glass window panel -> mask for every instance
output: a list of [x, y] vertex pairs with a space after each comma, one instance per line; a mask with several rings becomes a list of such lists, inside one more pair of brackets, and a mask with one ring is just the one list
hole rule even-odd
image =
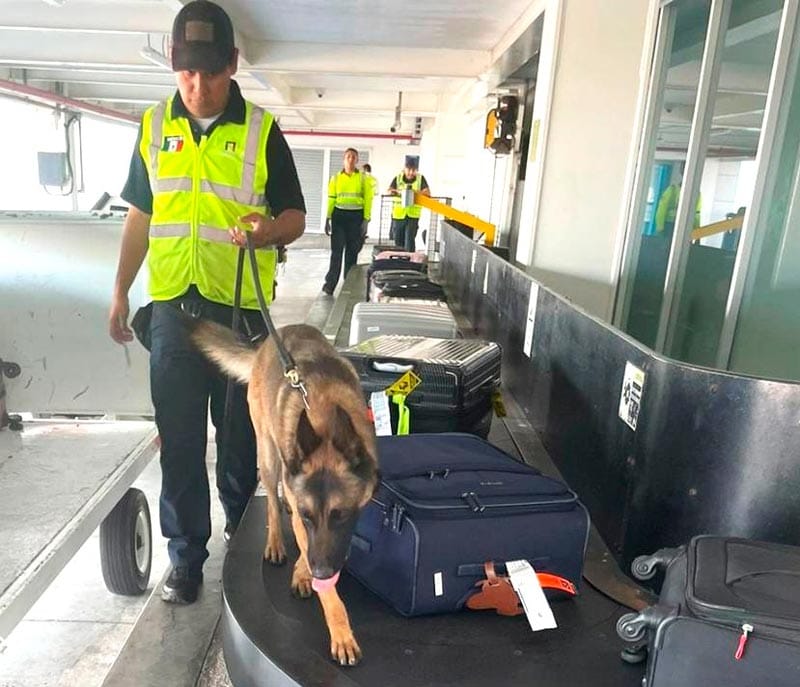
[[775, 155], [764, 196], [764, 208], [754, 229], [756, 239], [750, 260], [743, 299], [734, 336], [730, 367], [734, 371], [766, 377], [800, 380], [800, 356], [797, 351], [800, 346], [800, 63], [800, 30], [794, 37], [793, 57], [787, 75], [787, 86], [783, 95], [783, 107], [787, 108], [784, 128], [776, 136]]
[[710, 2], [703, 0], [684, 0], [668, 6], [662, 11], [661, 21], [672, 27], [670, 53], [666, 57], [666, 77], [661, 95], [662, 105], [656, 115], [654, 157], [643, 163], [650, 167], [649, 183], [644, 190], [643, 217], [639, 225], [640, 239], [638, 254], [630, 285], [628, 315], [622, 327], [625, 331], [650, 347], [655, 343], [677, 207], [697, 94], [702, 59], [710, 11]]
[[783, 6], [783, 0], [734, 0], [722, 45], [721, 68], [717, 89], [709, 95], [714, 106], [708, 143], [699, 163], [702, 167], [700, 187], [695, 206], [684, 275], [678, 279], [678, 290], [667, 339], [667, 354], [683, 361], [710, 366], [715, 365], [717, 352], [741, 229], [755, 186], [755, 165]]

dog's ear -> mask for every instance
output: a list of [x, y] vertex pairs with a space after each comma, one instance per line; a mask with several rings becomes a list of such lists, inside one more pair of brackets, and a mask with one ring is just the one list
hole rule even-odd
[[308, 417], [306, 410], [304, 408], [299, 415], [296, 434], [297, 440], [297, 452], [296, 459], [290, 467], [290, 470], [295, 473], [299, 471], [300, 465], [304, 459], [312, 453], [321, 445], [322, 441], [315, 431]]
[[364, 443], [353, 425], [350, 415], [340, 406], [336, 404], [335, 411], [334, 433], [332, 439], [333, 444], [349, 462], [351, 471], [365, 479], [372, 479], [376, 469], [374, 462], [367, 457], [367, 453]]

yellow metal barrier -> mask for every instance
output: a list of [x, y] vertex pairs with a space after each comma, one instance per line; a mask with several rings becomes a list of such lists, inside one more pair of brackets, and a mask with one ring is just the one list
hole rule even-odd
[[738, 215], [732, 218], [720, 221], [703, 226], [693, 230], [691, 234], [691, 240], [694, 241], [720, 233], [742, 229], [744, 215]]
[[494, 245], [494, 240], [496, 229], [494, 225], [466, 212], [457, 209], [433, 199], [426, 195], [415, 191], [414, 198], [414, 203], [424, 207], [447, 218], [455, 220], [474, 229], [484, 235], [484, 243], [489, 246]]

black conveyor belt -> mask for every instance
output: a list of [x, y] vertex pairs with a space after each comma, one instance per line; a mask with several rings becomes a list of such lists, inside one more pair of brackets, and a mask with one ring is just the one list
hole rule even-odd
[[626, 610], [584, 584], [580, 598], [553, 604], [559, 629], [532, 634], [524, 616], [502, 617], [490, 612], [471, 612], [407, 619], [397, 614], [344, 572], [338, 586], [365, 658], [357, 667], [340, 668], [328, 658], [329, 641], [317, 598], [301, 601], [291, 596], [289, 584], [297, 547], [289, 546], [289, 564], [277, 569], [262, 561], [264, 541], [265, 496], [253, 497], [226, 558], [223, 577], [224, 603], [223, 619], [225, 659], [235, 687], [252, 687], [266, 685], [419, 687], [508, 685], [535, 685], [539, 687], [635, 687], [641, 684], [642, 669], [624, 664], [619, 657], [621, 644], [615, 633], [615, 621]]

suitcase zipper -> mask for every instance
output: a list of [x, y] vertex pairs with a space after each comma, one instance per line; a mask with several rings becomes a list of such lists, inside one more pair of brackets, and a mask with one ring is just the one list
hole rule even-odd
[[383, 481], [382, 486], [410, 506], [421, 510], [438, 511], [454, 511], [468, 509], [474, 512], [482, 512], [495, 509], [532, 508], [546, 510], [554, 506], [573, 506], [577, 500], [577, 496], [573, 493], [566, 499], [543, 501], [527, 501], [497, 504], [486, 504], [480, 501], [474, 492], [465, 492], [460, 497], [466, 501], [464, 506], [448, 505], [432, 505], [413, 500], [398, 491]]
[[747, 623], [741, 625], [742, 633], [739, 639], [737, 648], [735, 654], [735, 660], [741, 660], [744, 654], [745, 648], [746, 643], [750, 634], [754, 630], [753, 626]]

